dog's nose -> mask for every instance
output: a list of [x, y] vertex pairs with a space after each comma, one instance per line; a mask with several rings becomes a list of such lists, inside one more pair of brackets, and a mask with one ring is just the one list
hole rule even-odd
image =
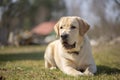
[[62, 34], [61, 37], [63, 40], [68, 38], [68, 34]]

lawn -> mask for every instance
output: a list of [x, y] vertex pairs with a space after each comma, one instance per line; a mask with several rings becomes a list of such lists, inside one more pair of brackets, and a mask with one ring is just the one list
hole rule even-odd
[[47, 46], [32, 46], [16, 47], [4, 47], [0, 48], [0, 80], [120, 80], [120, 44], [116, 44], [118, 45], [104, 45], [96, 47], [93, 48], [93, 53], [98, 70], [95, 76], [88, 76], [72, 77], [62, 73], [59, 69], [55, 70], [50, 70], [44, 69], [44, 57], [43, 59], [45, 48]]

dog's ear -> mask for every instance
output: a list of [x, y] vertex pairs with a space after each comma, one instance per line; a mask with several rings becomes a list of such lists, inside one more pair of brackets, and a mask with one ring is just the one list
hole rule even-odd
[[60, 20], [55, 24], [54, 29], [57, 35], [56, 34], [57, 37], [60, 36], [59, 29], [60, 22], [62, 18], [60, 18]]
[[83, 35], [89, 30], [90, 26], [88, 23], [81, 18], [80, 17], [76, 17], [77, 20], [79, 24], [79, 32], [81, 36], [85, 36]]
[[54, 29], [57, 35], [56, 34], [57, 38], [60, 34], [59, 33], [59, 21], [55, 24]]

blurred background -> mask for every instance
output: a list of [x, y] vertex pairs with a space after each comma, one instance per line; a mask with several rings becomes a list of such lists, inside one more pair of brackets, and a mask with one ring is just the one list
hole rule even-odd
[[[120, 0], [0, 0], [0, 80], [79, 80], [77, 79], [86, 80], [120, 80]], [[57, 22], [62, 16], [77, 16], [81, 17], [89, 23], [90, 27], [91, 25], [89, 32], [88, 30], [88, 35], [90, 39], [90, 41], [92, 45], [93, 57], [95, 58], [95, 62], [97, 66], [98, 70], [94, 77], [76, 77], [76, 78], [65, 75], [59, 70], [55, 70], [51, 71], [47, 70], [44, 69], [44, 54], [47, 44], [52, 41], [56, 39], [56, 35], [53, 29], [54, 26]]]
[[12, 45], [10, 46], [30, 45], [41, 45], [46, 44], [52, 41], [56, 38], [53, 29], [54, 26], [61, 16], [78, 16], [83, 18], [90, 24], [91, 28], [88, 32], [91, 42], [91, 44], [95, 46], [101, 44], [105, 44], [105, 43], [109, 44], [113, 44], [120, 43], [120, 0], [0, 0], [0, 46], [5, 46]]

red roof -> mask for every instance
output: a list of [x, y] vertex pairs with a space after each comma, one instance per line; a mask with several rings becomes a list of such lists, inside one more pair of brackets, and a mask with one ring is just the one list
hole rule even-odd
[[46, 35], [50, 34], [53, 30], [53, 28], [56, 23], [57, 22], [51, 22], [53, 21], [49, 22], [44, 22], [40, 24], [34, 28], [32, 30], [33, 33], [41, 35]]

